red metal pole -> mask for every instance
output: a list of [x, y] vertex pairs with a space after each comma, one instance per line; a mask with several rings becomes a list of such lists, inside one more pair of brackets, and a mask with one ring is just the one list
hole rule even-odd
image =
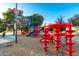
[[60, 46], [61, 48], [60, 44], [61, 40], [60, 42], [60, 31], [61, 30], [57, 29], [56, 29], [55, 33], [56, 31], [55, 37], [56, 35], [55, 44], [56, 50], [59, 51]]
[[66, 49], [68, 53], [69, 56], [72, 56], [73, 55], [73, 51], [74, 53], [75, 51], [72, 47], [72, 46], [74, 43], [73, 44], [72, 40], [73, 34], [71, 33], [75, 31], [72, 30], [72, 23], [70, 23], [69, 28], [70, 29], [66, 32], [70, 33], [66, 35], [70, 38], [67, 40], [67, 49]]

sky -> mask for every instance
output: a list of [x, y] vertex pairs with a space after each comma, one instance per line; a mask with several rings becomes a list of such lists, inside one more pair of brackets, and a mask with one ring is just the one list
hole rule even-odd
[[[67, 20], [76, 14], [79, 14], [79, 3], [18, 3], [18, 8], [19, 10], [23, 10], [23, 15], [25, 16], [29, 16], [35, 13], [37, 13], [43, 16], [44, 18], [44, 23], [54, 23], [56, 21], [57, 17], [63, 16], [63, 17], [66, 23], [67, 21]], [[0, 18], [3, 18], [2, 13], [3, 12], [4, 12], [9, 8], [15, 8], [15, 3], [7, 3], [3, 4], [0, 4]]]

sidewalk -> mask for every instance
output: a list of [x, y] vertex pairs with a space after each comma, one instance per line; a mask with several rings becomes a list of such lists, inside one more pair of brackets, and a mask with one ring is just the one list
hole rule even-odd
[[8, 43], [11, 42], [15, 41], [15, 36], [11, 33], [7, 33], [5, 37], [2, 37], [2, 34], [0, 32], [0, 44]]

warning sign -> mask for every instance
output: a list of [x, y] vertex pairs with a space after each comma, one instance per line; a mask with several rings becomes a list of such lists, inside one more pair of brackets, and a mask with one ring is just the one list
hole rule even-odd
[[20, 10], [14, 9], [14, 13], [17, 14], [18, 14], [22, 11]]

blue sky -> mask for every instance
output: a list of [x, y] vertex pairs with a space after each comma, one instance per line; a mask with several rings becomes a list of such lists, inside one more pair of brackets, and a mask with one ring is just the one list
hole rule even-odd
[[[26, 16], [28, 16], [34, 13], [38, 13], [44, 16], [44, 24], [45, 22], [48, 23], [54, 23], [54, 21], [55, 21], [57, 17], [63, 16], [65, 21], [69, 20], [67, 19], [69, 18], [75, 15], [75, 14], [79, 14], [79, 4], [77, 3], [18, 3], [18, 9], [19, 9], [24, 11], [23, 15]], [[8, 3], [6, 4], [0, 4], [1, 10], [0, 8], [0, 13], [4, 12], [6, 10], [9, 8], [15, 8], [15, 4], [13, 3]], [[2, 14], [0, 14], [0, 15], [1, 15]]]

